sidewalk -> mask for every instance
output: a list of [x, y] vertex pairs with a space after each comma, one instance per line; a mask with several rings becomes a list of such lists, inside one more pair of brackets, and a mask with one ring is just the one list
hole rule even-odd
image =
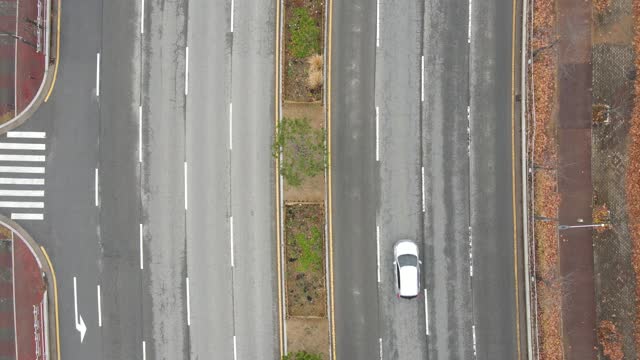
[[[591, 134], [592, 118], [591, 110], [592, 100], [591, 88], [592, 82], [591, 47], [591, 7], [582, 0], [557, 0], [559, 47], [558, 92], [558, 148], [559, 162], [558, 175], [561, 200], [559, 211], [559, 224], [564, 225], [592, 224]], [[560, 230], [560, 270], [562, 281], [563, 304], [562, 311], [565, 359], [572, 360], [596, 359], [595, 291], [592, 230], [587, 228]]]
[[0, 0], [0, 134], [23, 123], [43, 100], [52, 84], [55, 67], [51, 66], [57, 58], [57, 45], [57, 31], [53, 28], [57, 21], [57, 9], [59, 5], [59, 0]]
[[58, 347], [53, 335], [57, 336], [57, 332], [55, 292], [48, 281], [53, 278], [48, 261], [44, 258], [42, 250], [28, 235], [24, 230], [7, 218], [0, 216], [0, 358], [21, 360], [26, 359], [33, 360], [58, 359]]

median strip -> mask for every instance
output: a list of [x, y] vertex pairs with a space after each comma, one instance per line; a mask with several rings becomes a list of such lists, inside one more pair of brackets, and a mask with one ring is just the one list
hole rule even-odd
[[302, 2], [292, 0], [284, 0], [283, 55], [280, 65], [283, 70], [282, 87], [283, 101], [276, 106], [282, 106], [282, 113], [279, 117], [273, 149], [273, 153], [283, 183], [280, 189], [284, 207], [283, 212], [284, 285], [286, 330], [284, 347], [290, 360], [328, 358], [330, 350], [328, 308], [327, 275], [330, 270], [326, 266], [327, 247], [325, 201], [325, 173], [327, 162], [325, 119], [325, 108], [322, 102], [324, 93], [324, 33], [325, 15], [324, 0], [310, 0]]

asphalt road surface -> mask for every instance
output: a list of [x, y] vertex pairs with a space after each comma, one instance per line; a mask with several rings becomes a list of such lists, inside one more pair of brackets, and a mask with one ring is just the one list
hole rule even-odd
[[278, 345], [276, 252], [275, 225], [275, 198], [274, 169], [270, 151], [272, 143], [275, 89], [275, 2], [256, 0], [236, 2], [238, 16], [234, 22], [232, 76], [233, 123], [231, 154], [231, 213], [233, 217], [234, 299], [235, 329], [238, 359], [280, 358], [280, 350]]
[[514, 100], [512, 78], [512, 27], [514, 10], [512, 2], [489, 1], [485, 2], [474, 2], [471, 15], [470, 78], [471, 177], [470, 188], [474, 275], [472, 283], [475, 331], [478, 359], [524, 359], [526, 355], [523, 339], [526, 329], [523, 322], [524, 304], [522, 290], [523, 282], [520, 238], [514, 240], [515, 214], [512, 186], [512, 153], [519, 154], [519, 149], [513, 149], [512, 142], [513, 133], [519, 133], [512, 125], [512, 108]]
[[232, 359], [234, 330], [233, 283], [231, 261], [230, 230], [230, 201], [229, 106], [231, 94], [231, 52], [232, 36], [230, 32], [230, 13], [226, 3], [204, 0], [191, 0], [189, 7], [189, 27], [201, 30], [188, 32], [190, 74], [196, 74], [190, 78], [186, 114], [186, 158], [188, 170], [187, 185], [188, 190], [187, 241], [188, 271], [191, 291], [190, 304], [191, 319], [190, 332], [191, 353], [193, 359], [206, 359], [208, 354], [216, 354], [221, 359]]
[[381, 2], [379, 10], [379, 36], [377, 40], [376, 65], [375, 103], [378, 121], [377, 133], [380, 200], [376, 224], [379, 235], [380, 275], [378, 301], [380, 305], [382, 357], [386, 359], [425, 359], [427, 355], [427, 340], [424, 291], [421, 287], [419, 298], [410, 300], [397, 298], [395, 294], [395, 281], [392, 249], [395, 242], [401, 239], [412, 239], [421, 245], [423, 237], [423, 230], [421, 148], [421, 63], [423, 2], [412, 0], [393, 3]]
[[[477, 3], [432, 0], [428, 1], [399, 2], [335, 1], [333, 14], [332, 99], [333, 226], [335, 287], [336, 346], [338, 359], [470, 359], [518, 359], [519, 314], [525, 309], [516, 306], [516, 292], [521, 290], [515, 281], [511, 157], [511, 58], [512, 8], [496, 1]], [[391, 245], [400, 238], [413, 238], [423, 245], [424, 286], [428, 295], [409, 302], [394, 299]]]
[[[231, 1], [67, 1], [62, 12], [61, 65], [52, 96], [19, 131], [45, 132], [45, 139], [30, 141], [46, 144], [43, 220], [19, 221], [49, 251], [56, 271], [59, 285], [62, 356], [74, 359], [210, 359], [250, 359], [279, 356], [277, 324], [273, 169], [269, 151], [273, 129], [275, 5], [258, 1], [236, 3], [232, 12]], [[82, 342], [75, 324], [73, 277], [77, 278], [78, 311], [88, 327]], [[231, 102], [237, 103], [232, 115]]]
[[375, 2], [366, 0], [334, 1], [333, 9], [332, 78], [332, 134], [331, 162], [332, 166], [333, 227], [335, 328], [337, 359], [378, 359], [380, 350], [380, 318], [377, 283], [376, 218], [378, 199], [378, 173], [375, 156], [375, 111], [374, 107], [375, 49]]
[[[469, 48], [467, 26], [469, 10], [468, 1], [452, 0], [429, 1], [425, 6], [423, 39], [424, 55], [424, 99], [422, 116], [423, 162], [425, 169], [425, 215], [424, 219], [426, 259], [425, 264], [425, 273], [429, 294], [429, 316], [430, 320], [429, 359], [473, 359], [473, 318], [469, 227], [470, 207], [469, 184], [470, 180], [468, 147], [469, 141], [467, 110], [469, 95]], [[456, 31], [451, 29], [466, 29]]]

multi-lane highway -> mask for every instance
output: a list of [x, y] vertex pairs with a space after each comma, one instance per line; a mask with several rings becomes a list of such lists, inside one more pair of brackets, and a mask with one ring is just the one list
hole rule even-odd
[[[277, 359], [280, 353], [276, 265], [274, 170], [269, 151], [273, 132], [276, 2], [263, 1], [66, 0], [62, 15], [60, 68], [53, 95], [20, 130], [36, 136], [22, 141], [46, 144], [41, 187], [44, 192], [43, 220], [25, 220], [20, 223], [49, 250], [57, 274], [60, 299], [61, 348], [64, 357], [74, 359], [201, 359], [215, 357], [222, 359]], [[332, 212], [334, 349], [338, 359], [524, 359], [519, 243], [515, 229], [514, 149], [514, 5], [493, 1], [472, 3], [463, 0], [399, 1], [332, 0], [330, 43], [331, 207]], [[422, 295], [413, 300], [397, 299], [393, 291], [392, 244], [403, 237], [419, 242], [423, 259]], [[83, 339], [77, 329], [77, 314], [88, 327]]]
[[[270, 146], [273, 130], [275, 67], [275, 3], [259, 1], [89, 1], [68, 0], [63, 7], [59, 74], [51, 97], [20, 130], [45, 135], [35, 142], [46, 143], [43, 220], [21, 221], [22, 225], [49, 250], [58, 277], [62, 355], [70, 359], [198, 359], [211, 358], [230, 359], [277, 358], [280, 353], [276, 287], [275, 192]], [[77, 309], [88, 329], [82, 340], [75, 324], [73, 277], [77, 280]]]
[[[514, 8], [498, 2], [438, 1], [413, 1], [407, 2], [333, 1], [331, 55], [331, 88], [332, 236], [334, 259], [335, 350], [338, 359], [390, 358], [395, 359], [523, 359], [520, 290], [521, 281], [515, 225], [512, 162], [513, 115], [512, 40]], [[410, 237], [422, 245], [425, 295], [413, 300], [395, 299], [391, 252], [394, 241]]]

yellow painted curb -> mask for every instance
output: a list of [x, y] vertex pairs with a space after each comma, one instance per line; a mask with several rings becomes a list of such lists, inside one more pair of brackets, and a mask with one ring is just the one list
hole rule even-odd
[[56, 344], [57, 360], [61, 360], [60, 351], [60, 342], [59, 319], [59, 313], [58, 298], [57, 283], [56, 277], [54, 269], [47, 252], [44, 247], [41, 246], [41, 249], [49, 265], [53, 279], [54, 293], [55, 320], [56, 332]]
[[332, 360], [336, 360], [335, 310], [334, 281], [333, 237], [332, 189], [332, 166], [331, 162], [332, 136], [331, 124], [332, 120], [331, 115], [331, 104], [332, 78], [331, 74], [332, 68], [332, 26], [333, 0], [328, 0], [328, 36], [326, 60], [327, 64], [326, 80], [327, 86], [326, 104], [327, 118], [327, 186], [328, 192], [327, 196], [328, 202], [327, 212], [328, 224], [329, 262], [330, 307], [331, 349]]
[[61, 17], [61, 0], [56, 0], [58, 4], [57, 15], [57, 22], [56, 45], [56, 58], [53, 77], [52, 83], [44, 100], [44, 102], [47, 102], [53, 90], [57, 77], [58, 67], [60, 60], [60, 39]]
[[[279, 327], [278, 332], [279, 336], [280, 358], [284, 357], [284, 338], [283, 313], [282, 309], [283, 297], [282, 281], [283, 277], [281, 265], [281, 247], [280, 245], [282, 240], [280, 236], [281, 232], [280, 222], [281, 220], [280, 215], [281, 211], [280, 204], [280, 184], [279, 157], [275, 157], [275, 182], [276, 204], [276, 245], [277, 263], [278, 285], [278, 321]], [[280, 110], [280, 71], [280, 25], [281, 21], [280, 16], [280, 8], [281, 0], [276, 1], [275, 54], [275, 96], [274, 119], [275, 124], [274, 133], [276, 137], [280, 120], [279, 108]]]

